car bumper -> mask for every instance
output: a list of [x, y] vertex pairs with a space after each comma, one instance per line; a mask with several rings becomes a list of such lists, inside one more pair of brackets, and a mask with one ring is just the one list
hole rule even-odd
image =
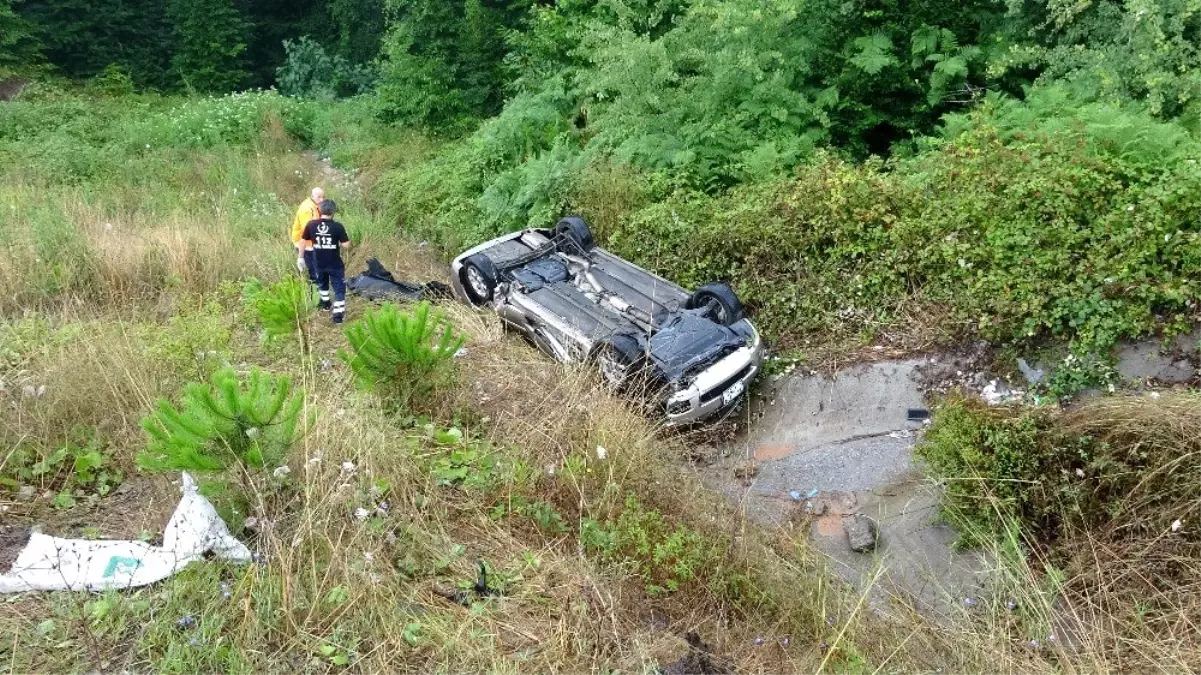
[[676, 426], [699, 422], [732, 408], [742, 400], [751, 383], [760, 370], [763, 356], [763, 346], [757, 339], [755, 344], [740, 349], [718, 361], [699, 375], [690, 387], [670, 396], [667, 401], [667, 425]]

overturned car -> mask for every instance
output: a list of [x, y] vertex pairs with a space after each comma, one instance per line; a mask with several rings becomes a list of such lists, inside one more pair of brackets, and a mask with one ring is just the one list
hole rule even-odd
[[452, 285], [457, 296], [475, 306], [493, 308], [504, 322], [551, 356], [564, 362], [594, 361], [606, 382], [624, 390], [644, 394], [665, 413], [669, 425], [687, 424], [710, 418], [735, 407], [760, 368], [763, 352], [761, 340], [733, 291], [726, 284], [708, 284], [691, 293], [594, 245], [590, 228], [582, 218], [568, 217], [549, 229], [529, 229], [499, 237], [462, 253], [452, 261]]

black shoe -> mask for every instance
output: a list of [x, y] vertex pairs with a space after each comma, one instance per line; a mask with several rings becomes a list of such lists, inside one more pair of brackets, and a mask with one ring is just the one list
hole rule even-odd
[[343, 321], [344, 313], [336, 313], [332, 315], [332, 319], [333, 323], [337, 324], [341, 324]]
[[318, 308], [323, 311], [331, 311], [332, 305], [332, 301], [319, 301]]

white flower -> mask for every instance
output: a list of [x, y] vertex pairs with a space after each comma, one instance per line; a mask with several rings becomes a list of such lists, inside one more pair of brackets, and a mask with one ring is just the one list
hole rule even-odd
[[245, 432], [245, 435], [249, 438], [254, 438], [259, 435], [260, 431], [257, 427], [248, 428]]
[[596, 446], [596, 453], [598, 460], [604, 460], [607, 455], [607, 449], [600, 445]]
[[146, 149], [150, 149], [151, 147], [152, 146], [148, 143], [144, 145]]
[[374, 554], [371, 552], [364, 552], [363, 557], [366, 562], [370, 563], [374, 561]]
[[112, 224], [110, 223], [106, 223], [105, 226], [105, 231], [107, 232], [111, 232], [113, 228]]
[[1182, 526], [1182, 520], [1176, 519], [1171, 526], [1171, 531], [1176, 532], [1180, 530]]
[[1085, 477], [1085, 473], [1083, 469], [1078, 468], [1075, 471], [1076, 476], [1080, 478], [1084, 478]]
[[273, 477], [278, 478], [282, 478], [290, 473], [290, 469], [288, 465], [283, 465], [276, 468], [272, 473]]
[[364, 507], [360, 507], [355, 510], [354, 515], [355, 519], [359, 521], [364, 521], [371, 514]]
[[355, 470], [355, 466], [352, 462], [348, 461], [344, 461], [341, 466], [342, 473], [353, 473]]

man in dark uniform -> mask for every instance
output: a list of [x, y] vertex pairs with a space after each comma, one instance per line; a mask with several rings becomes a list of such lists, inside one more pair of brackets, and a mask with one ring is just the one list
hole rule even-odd
[[[319, 204], [320, 219], [308, 221], [304, 229], [302, 237], [304, 249], [313, 251], [320, 302], [319, 306], [322, 310], [331, 311], [333, 323], [341, 323], [345, 312], [345, 300], [346, 290], [344, 265], [341, 256], [341, 249], [350, 247], [349, 238], [343, 225], [333, 218], [337, 207], [332, 200], [325, 199]], [[330, 296], [331, 286], [333, 293], [332, 305]]]

